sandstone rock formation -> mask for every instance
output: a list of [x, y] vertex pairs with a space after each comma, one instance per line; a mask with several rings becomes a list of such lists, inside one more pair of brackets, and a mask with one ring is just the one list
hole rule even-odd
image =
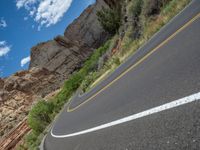
[[67, 80], [68, 76], [78, 68], [80, 68], [82, 64], [94, 50], [100, 46], [108, 39], [110, 35], [102, 29], [98, 20], [96, 13], [104, 7], [111, 7], [111, 8], [115, 7], [120, 0], [97, 0], [95, 4], [91, 5], [86, 9], [85, 9], [83, 13], [68, 26], [65, 31], [63, 36], [60, 35], [52, 40], [38, 44], [31, 49], [31, 60], [29, 68], [36, 67], [41, 67], [64, 75]]
[[63, 84], [65, 79], [67, 79], [71, 73], [73, 73], [76, 69], [80, 68], [83, 63], [89, 56], [92, 52], [108, 39], [110, 35], [103, 30], [98, 21], [96, 14], [102, 7], [112, 7], [116, 4], [117, 0], [97, 0], [96, 3], [90, 6], [70, 25], [66, 29], [63, 36], [59, 35], [52, 40], [38, 44], [31, 49], [31, 60], [29, 70], [25, 71], [20, 71], [9, 77], [4, 79], [0, 79], [0, 138], [10, 131], [21, 121], [26, 117], [34, 102], [36, 102], [40, 97], [44, 97], [50, 93], [60, 88]]
[[4, 79], [0, 79], [0, 133], [0, 137], [2, 136], [9, 131], [17, 124], [25, 118], [33, 103], [36, 100], [45, 96], [51, 92], [57, 90], [62, 85], [63, 81], [62, 77], [61, 75], [54, 72], [48, 71], [47, 69], [43, 68], [32, 68], [31, 70], [18, 72], [13, 75], [9, 77]]
[[104, 31], [100, 25], [97, 18], [96, 13], [103, 7], [107, 7], [107, 4], [102, 0], [98, 0], [96, 3], [90, 6], [71, 24], [67, 27], [65, 31], [64, 36], [58, 36], [52, 40], [39, 44], [31, 49], [31, 59], [30, 68], [35, 67], [42, 67], [47, 69], [51, 71], [54, 71], [60, 74], [64, 74], [66, 78], [75, 70], [81, 66], [85, 59], [87, 59], [94, 49], [99, 47], [102, 43], [106, 41], [109, 36], [109, 34]]

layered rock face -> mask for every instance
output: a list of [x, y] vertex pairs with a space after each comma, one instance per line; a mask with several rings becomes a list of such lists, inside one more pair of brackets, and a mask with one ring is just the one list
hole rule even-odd
[[102, 28], [99, 23], [96, 14], [102, 7], [108, 7], [106, 3], [102, 0], [98, 0], [95, 4], [90, 6], [70, 25], [66, 29], [63, 36], [58, 36], [53, 40], [39, 44], [31, 49], [31, 59], [30, 68], [35, 67], [42, 67], [47, 69], [51, 71], [54, 71], [60, 74], [65, 74], [66, 78], [75, 70], [81, 66], [85, 59], [92, 53], [95, 48], [97, 48], [105, 42], [109, 36]]
[[66, 29], [63, 36], [59, 35], [52, 40], [38, 44], [31, 49], [31, 60], [29, 70], [25, 71], [20, 71], [9, 77], [4, 79], [0, 79], [0, 138], [10, 131], [21, 121], [27, 116], [28, 112], [31, 108], [32, 104], [40, 98], [45, 96], [61, 87], [63, 83], [76, 69], [80, 68], [83, 63], [90, 55], [94, 50], [100, 46], [109, 38], [109, 34], [104, 31], [100, 25], [97, 18], [96, 13], [103, 7], [112, 7], [114, 1], [102, 0], [97, 0], [96, 3], [90, 6], [70, 25]]
[[[75, 43], [76, 42], [73, 43], [66, 38], [62, 36], [58, 36], [53, 40], [43, 43], [39, 44], [36, 46], [32, 48], [31, 54], [31, 58], [30, 69], [34, 67], [42, 67], [48, 69], [49, 71], [53, 71], [64, 75], [66, 80], [69, 74], [70, 74], [78, 67], [80, 66], [80, 62], [81, 62], [86, 59], [91, 51], [87, 46], [82, 46], [82, 47]], [[78, 50], [81, 48], [83, 52]]]
[[98, 48], [105, 41], [108, 36], [108, 35], [102, 28], [99, 23], [96, 15], [97, 11], [101, 10], [103, 6], [104, 7], [107, 7], [107, 4], [102, 0], [98, 0], [96, 3], [96, 4], [90, 6], [82, 13], [80, 17], [75, 20], [74, 21], [71, 25], [69, 25], [65, 31], [64, 35], [65, 37], [69, 37], [72, 41], [78, 41], [78, 42], [80, 45], [85, 44], [91, 48]]
[[0, 133], [0, 137], [4, 135], [6, 133], [26, 117], [29, 110], [31, 106], [35, 100], [40, 98], [57, 89], [61, 86], [62, 82], [62, 76], [54, 72], [51, 72], [46, 69], [42, 68], [32, 68], [31, 70], [18, 72], [11, 76], [5, 79], [0, 79]]
[[121, 0], [96, 0], [96, 3], [90, 6], [84, 10], [84, 12], [67, 27], [64, 33], [64, 36], [58, 36], [52, 40], [38, 44], [31, 49], [31, 60], [29, 68], [36, 67], [41, 67], [64, 75], [67, 80], [68, 76], [78, 68], [80, 68], [83, 63], [90, 55], [93, 51], [104, 43], [108, 39], [110, 35], [102, 29], [98, 20], [96, 13], [104, 7], [106, 8], [109, 7], [114, 8]]

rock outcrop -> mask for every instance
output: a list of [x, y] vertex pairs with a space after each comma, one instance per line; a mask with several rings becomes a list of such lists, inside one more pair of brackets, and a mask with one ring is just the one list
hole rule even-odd
[[80, 45], [85, 44], [89, 47], [92, 48], [98, 48], [106, 39], [107, 36], [108, 38], [108, 34], [103, 30], [98, 21], [98, 19], [96, 15], [97, 11], [101, 10], [103, 6], [104, 7], [107, 7], [106, 3], [104, 1], [100, 0], [101, 1], [97, 1], [97, 3], [88, 7], [78, 18], [74, 20], [74, 22], [67, 27], [65, 31], [64, 36], [69, 38], [73, 41], [78, 41], [78, 42]]
[[70, 25], [66, 29], [63, 36], [59, 35], [52, 40], [38, 44], [31, 49], [31, 60], [29, 70], [23, 71], [18, 72], [11, 76], [7, 78], [3, 79], [0, 78], [0, 138], [6, 134], [10, 131], [20, 122], [27, 116], [28, 112], [33, 104], [35, 102], [40, 98], [44, 97], [50, 93], [60, 88], [63, 84], [66, 79], [77, 69], [81, 67], [83, 63], [90, 55], [93, 51], [104, 43], [108, 39], [110, 35], [102, 29], [99, 23], [97, 18], [96, 13], [104, 7], [114, 7], [116, 0], [110, 0], [112, 1], [104, 0], [97, 0], [96, 3], [90, 6]]
[[109, 36], [109, 34], [104, 31], [100, 25], [97, 18], [96, 13], [103, 7], [108, 7], [106, 3], [102, 0], [98, 0], [95, 4], [89, 6], [78, 18], [74, 20], [74, 22], [67, 27], [64, 33], [64, 36], [58, 36], [52, 40], [39, 44], [31, 49], [31, 59], [30, 68], [35, 67], [42, 67], [60, 74], [64, 74], [66, 78], [75, 70], [81, 66], [84, 61], [88, 58], [91, 53], [103, 43], [106, 41]]
[[0, 137], [2, 136], [9, 131], [17, 124], [25, 118], [32, 105], [32, 104], [37, 101], [34, 101], [45, 96], [51, 92], [57, 90], [62, 85], [63, 81], [62, 77], [61, 75], [54, 72], [52, 72], [44, 68], [32, 68], [31, 70], [18, 72], [13, 75], [9, 77], [4, 79], [0, 79], [0, 133]]

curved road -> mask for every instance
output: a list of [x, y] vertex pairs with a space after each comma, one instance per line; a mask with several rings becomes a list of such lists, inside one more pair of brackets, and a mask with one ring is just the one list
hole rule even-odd
[[110, 76], [87, 94], [81, 96], [75, 95], [56, 120], [51, 130], [48, 134], [44, 142], [44, 149], [47, 150], [166, 150], [200, 150], [200, 0], [193, 0], [189, 6], [188, 6], [148, 42], [144, 46], [140, 48], [136, 54], [132, 56]]

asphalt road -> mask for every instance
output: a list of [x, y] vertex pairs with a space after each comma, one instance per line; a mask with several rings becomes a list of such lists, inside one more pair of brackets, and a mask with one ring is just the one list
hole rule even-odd
[[151, 109], [164, 104], [169, 103], [184, 97], [200, 92], [200, 0], [194, 0], [187, 8], [178, 15], [137, 52], [137, 53], [129, 58], [126, 63], [122, 65], [109, 77], [90, 92], [82, 96], [76, 95], [65, 108], [56, 120], [51, 130], [48, 134], [44, 142], [44, 149], [47, 150], [200, 150], [200, 99], [183, 105], [165, 110], [113, 126], [106, 127], [92, 132], [67, 137], [67, 135], [78, 133], [98, 127], [120, 119], [129, 116]]

